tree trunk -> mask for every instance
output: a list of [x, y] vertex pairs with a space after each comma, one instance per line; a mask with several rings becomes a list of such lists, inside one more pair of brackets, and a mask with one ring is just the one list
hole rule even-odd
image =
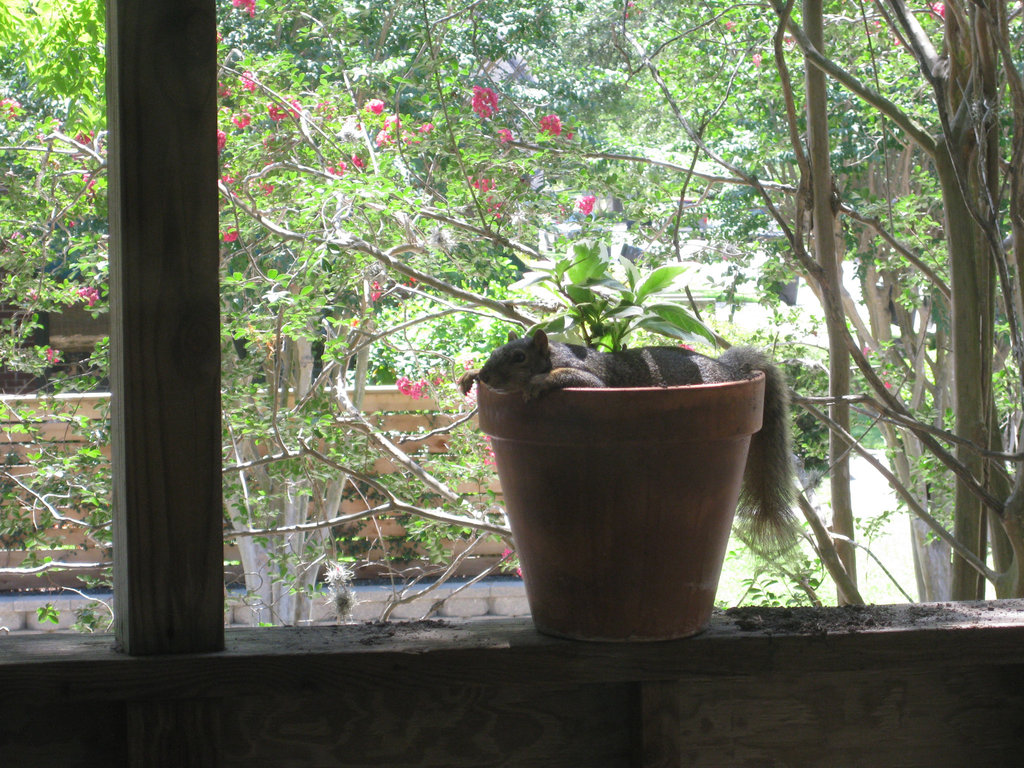
[[[946, 237], [949, 249], [952, 302], [952, 346], [955, 365], [954, 388], [955, 433], [976, 446], [990, 446], [991, 416], [995, 412], [992, 387], [996, 279], [993, 259], [984, 232], [972, 214], [971, 207], [980, 217], [995, 216], [988, 201], [999, 200], [998, 120], [986, 126], [984, 116], [961, 108], [964, 99], [981, 100], [994, 105], [997, 101], [996, 73], [991, 35], [983, 11], [970, 14], [973, 25], [965, 27], [959, 14], [947, 14], [945, 25], [947, 45], [954, 54], [949, 58], [950, 70], [943, 84], [944, 133], [934, 158], [944, 201]], [[987, 549], [986, 509], [963, 483], [957, 481], [954, 535], [983, 560]], [[985, 580], [962, 558], [953, 559], [953, 598], [967, 600], [984, 598]], [[991, 475], [987, 460], [974, 449], [960, 445], [956, 455], [980, 481], [989, 486]]]
[[951, 599], [952, 590], [950, 560], [951, 551], [949, 545], [934, 536], [929, 526], [919, 518], [913, 517], [910, 521], [913, 553], [919, 600], [926, 602], [943, 602]]
[[[954, 361], [954, 392], [955, 434], [978, 446], [988, 445], [988, 429], [993, 321], [993, 281], [988, 256], [980, 242], [978, 230], [969, 212], [952, 162], [947, 152], [958, 152], [962, 160], [967, 160], [969, 148], [941, 144], [936, 157], [936, 164], [943, 192], [946, 235], [949, 246], [952, 301], [951, 341]], [[985, 512], [981, 502], [964, 483], [956, 482], [954, 536], [982, 559], [985, 555]], [[953, 600], [981, 599], [984, 595], [984, 583], [980, 575], [963, 559], [955, 558], [953, 564]], [[986, 475], [985, 461], [974, 448], [959, 445], [956, 452], [957, 457], [979, 479]]]
[[[850, 378], [849, 354], [845, 344], [845, 328], [836, 328], [836, 319], [844, 316], [842, 305], [842, 276], [837, 237], [828, 128], [828, 109], [825, 74], [808, 62], [806, 68], [808, 153], [812, 177], [813, 231], [815, 255], [823, 269], [826, 283], [821, 294], [825, 301], [841, 303], [831, 311], [826, 311], [829, 340], [830, 378], [830, 396], [839, 399], [849, 394]], [[842, 438], [834, 434], [830, 436], [830, 479], [833, 515], [832, 528], [834, 532], [852, 540], [856, 539], [850, 487], [850, 472], [848, 450]], [[803, 13], [806, 32], [813, 45], [820, 51], [824, 50], [822, 0], [804, 0]], [[852, 581], [856, 583], [856, 550], [846, 541], [836, 541], [836, 547], [843, 564]], [[843, 430], [850, 431], [850, 413], [848, 404], [837, 402], [830, 407], [830, 416]]]

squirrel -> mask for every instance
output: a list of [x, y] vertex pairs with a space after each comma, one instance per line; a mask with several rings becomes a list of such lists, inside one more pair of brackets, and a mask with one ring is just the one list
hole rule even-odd
[[794, 475], [791, 457], [788, 411], [789, 401], [785, 377], [763, 351], [750, 347], [732, 347], [715, 359], [681, 347], [645, 347], [608, 353], [584, 346], [550, 341], [541, 329], [522, 339], [510, 332], [508, 343], [494, 350], [481, 369], [468, 371], [459, 378], [458, 386], [467, 395], [476, 380], [499, 392], [521, 392], [527, 402], [551, 390], [569, 387], [663, 387], [745, 380], [761, 370], [766, 378], [762, 428], [752, 436], [737, 510], [740, 537], [755, 551], [765, 555], [785, 553], [796, 541], [796, 523], [791, 509], [794, 497]]

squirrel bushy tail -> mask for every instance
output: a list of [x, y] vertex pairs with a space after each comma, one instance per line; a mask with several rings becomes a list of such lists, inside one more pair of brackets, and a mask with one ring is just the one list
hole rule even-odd
[[784, 376], [763, 351], [749, 347], [734, 347], [725, 351], [718, 360], [724, 365], [744, 375], [759, 370], [766, 375], [762, 430], [752, 435], [737, 513], [737, 532], [746, 544], [760, 554], [779, 555], [790, 549], [795, 544], [797, 527], [792, 510], [795, 493], [789, 429], [788, 389]]

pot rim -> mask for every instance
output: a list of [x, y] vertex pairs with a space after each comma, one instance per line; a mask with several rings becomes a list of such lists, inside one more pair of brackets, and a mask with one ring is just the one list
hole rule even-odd
[[531, 441], [591, 440], [597, 435], [622, 442], [661, 439], [670, 434], [677, 439], [732, 439], [757, 432], [762, 426], [763, 396], [766, 380], [762, 371], [753, 377], [737, 381], [667, 387], [608, 388], [570, 388], [554, 390], [533, 401], [525, 402], [519, 392], [498, 392], [485, 386], [478, 389], [478, 417], [481, 430], [495, 438]]

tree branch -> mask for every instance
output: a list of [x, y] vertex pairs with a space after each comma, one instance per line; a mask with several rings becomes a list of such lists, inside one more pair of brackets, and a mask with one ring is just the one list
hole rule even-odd
[[[917, 143], [928, 155], [934, 155], [937, 145], [930, 133], [919, 125], [893, 102], [871, 89], [833, 61], [825, 56], [813, 46], [802, 27], [790, 18], [785, 23], [809, 61], [817, 68], [829, 75], [863, 100], [877, 109], [889, 118]], [[781, 13], [783, 9], [775, 1], [776, 13]]]
[[822, 412], [807, 402], [800, 402], [801, 406], [843, 440], [850, 449], [854, 450], [864, 458], [886, 479], [889, 484], [901, 497], [911, 511], [928, 525], [936, 535], [949, 545], [956, 553], [973, 567], [982, 576], [994, 584], [1000, 576], [990, 569], [976, 555], [963, 545], [937, 520], [924, 509], [889, 469], [880, 462], [854, 437]]

